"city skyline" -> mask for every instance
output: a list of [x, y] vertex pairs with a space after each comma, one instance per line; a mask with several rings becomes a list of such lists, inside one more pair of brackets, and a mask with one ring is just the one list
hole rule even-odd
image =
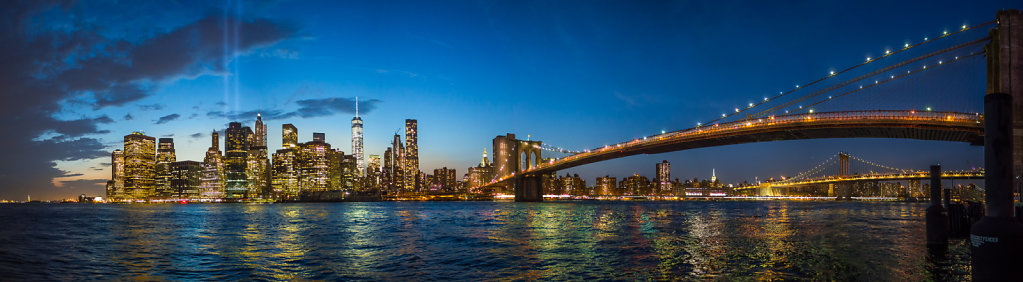
[[[384, 155], [394, 133], [409, 136], [402, 121], [416, 118], [417, 168], [425, 172], [448, 166], [462, 172], [478, 163], [481, 149], [490, 149], [493, 136], [513, 133], [574, 150], [594, 148], [660, 132], [684, 129], [761, 95], [821, 76], [827, 69], [848, 66], [889, 47], [955, 27], [989, 21], [994, 10], [1020, 6], [1009, 1], [977, 5], [902, 3], [874, 12], [882, 2], [837, 4], [804, 3], [782, 8], [766, 4], [706, 6], [692, 3], [649, 3], [637, 6], [602, 2], [571, 16], [565, 14], [575, 6], [562, 3], [468, 4], [399, 2], [391, 5], [360, 3], [244, 3], [189, 5], [162, 3], [119, 5], [115, 16], [103, 12], [111, 3], [5, 6], [3, 12], [27, 16], [4, 18], [5, 54], [38, 54], [25, 60], [10, 59], [3, 72], [32, 83], [6, 82], [1, 90], [13, 101], [4, 107], [3, 117], [23, 121], [6, 129], [29, 134], [4, 141], [15, 152], [4, 159], [0, 199], [55, 199], [82, 194], [100, 195], [111, 173], [111, 153], [128, 133], [143, 129], [155, 138], [175, 138], [176, 160], [202, 161], [209, 147], [210, 129], [225, 130], [231, 121], [251, 125], [259, 113], [268, 125], [264, 135], [279, 136], [281, 124], [298, 124], [298, 143], [308, 142], [312, 132], [323, 132], [334, 148], [351, 148], [356, 96], [360, 97], [360, 118], [364, 119], [364, 155]], [[723, 183], [795, 173], [838, 150], [852, 151], [902, 167], [920, 167], [939, 161], [954, 169], [981, 165], [981, 148], [957, 143], [907, 140], [850, 139], [789, 141], [729, 146], [626, 158], [560, 171], [581, 175], [587, 181], [609, 174], [621, 180], [635, 173], [654, 177], [652, 163], [668, 159], [676, 175], [705, 175], [713, 167], [722, 172]], [[74, 62], [55, 66], [50, 77], [32, 73], [57, 55]], [[727, 22], [738, 17], [750, 17], [763, 24], [754, 31]], [[191, 33], [213, 34], [216, 40], [186, 46]], [[919, 7], [930, 16], [905, 18], [896, 11]], [[319, 4], [348, 17], [343, 21], [326, 19], [339, 14], [316, 13]], [[745, 83], [720, 90], [728, 77], [743, 77]], [[69, 46], [70, 50], [32, 49], [47, 40], [54, 46]], [[267, 138], [268, 154], [283, 146], [278, 138]], [[167, 9], [168, 13], [142, 19], [132, 14]], [[871, 19], [840, 16], [858, 11], [870, 11]], [[162, 46], [201, 51], [196, 54], [178, 52]], [[368, 19], [363, 15], [383, 12], [384, 19]], [[873, 30], [868, 38], [848, 31]], [[32, 150], [50, 150], [30, 160]], [[414, 13], [423, 8], [443, 14]], [[420, 20], [432, 23], [406, 29]], [[895, 30], [879, 24], [901, 23]], [[177, 65], [158, 57], [178, 58]], [[807, 22], [820, 23], [821, 29], [810, 28]], [[129, 27], [116, 21], [143, 23]], [[810, 19], [789, 19], [806, 13]], [[118, 60], [136, 60], [128, 67]], [[51, 89], [38, 83], [59, 85]]]

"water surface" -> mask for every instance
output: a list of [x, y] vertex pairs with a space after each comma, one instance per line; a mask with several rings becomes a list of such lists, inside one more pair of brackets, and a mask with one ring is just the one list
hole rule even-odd
[[392, 280], [455, 279], [464, 280], [495, 279], [717, 279], [960, 280], [969, 278], [967, 247], [962, 241], [954, 242], [950, 261], [929, 262], [925, 251], [924, 204], [871, 202], [669, 202], [584, 202], [530, 203], [494, 202], [400, 202], [271, 204], [20, 204], [0, 205], [0, 270], [5, 280], [152, 279], [188, 280], [201, 279], [381, 279]]

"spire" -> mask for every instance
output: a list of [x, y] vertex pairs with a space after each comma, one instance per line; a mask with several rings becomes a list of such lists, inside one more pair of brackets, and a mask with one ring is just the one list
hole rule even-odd
[[358, 98], [356, 95], [355, 100], [355, 116], [357, 117], [359, 116], [358, 107]]
[[480, 166], [483, 167], [485, 167], [489, 165], [488, 162], [486, 148], [484, 148], [484, 152], [483, 153], [481, 162]]

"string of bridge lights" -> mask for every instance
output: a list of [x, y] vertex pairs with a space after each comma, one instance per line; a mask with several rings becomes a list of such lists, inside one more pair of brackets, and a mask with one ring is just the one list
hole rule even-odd
[[859, 63], [837, 72], [833, 70], [829, 71], [828, 75], [803, 85], [795, 85], [795, 88], [788, 91], [779, 91], [778, 94], [772, 97], [764, 97], [762, 101], [755, 102], [750, 102], [747, 107], [743, 108], [735, 107], [734, 112], [726, 113], [722, 113], [721, 117], [709, 121], [705, 123], [701, 122], [697, 122], [697, 128], [706, 124], [711, 124], [743, 112], [747, 110], [764, 104], [787, 95], [796, 91], [841, 74], [873, 62], [914, 48], [938, 40], [954, 35], [979, 28], [985, 26], [996, 23], [998, 21], [991, 21], [972, 26], [962, 25], [961, 29], [950, 33], [947, 29], [938, 37], [934, 38], [924, 37], [923, 41], [915, 44], [905, 43], [903, 48], [898, 50], [893, 51], [886, 48], [884, 55], [874, 58], [868, 56], [864, 62]]
[[[895, 80], [921, 72], [929, 70], [926, 64], [915, 70], [909, 70], [904, 74], [895, 75], [891, 74], [888, 79], [875, 80], [873, 84], [861, 85], [856, 89], [851, 90], [841, 94], [829, 96], [825, 99], [807, 105], [806, 108], [809, 109], [809, 113], [813, 113], [812, 107], [841, 97], [877, 86]], [[948, 65], [965, 59], [984, 54], [983, 50], [977, 52], [973, 52], [968, 55], [960, 57], [961, 56], [955, 56], [952, 60], [946, 61], [942, 60], [938, 60], [936, 64], [937, 66]], [[931, 107], [925, 107], [925, 111], [931, 111]], [[799, 110], [803, 110], [804, 106], [799, 106]], [[784, 113], [789, 114], [788, 109]], [[935, 67], [929, 68], [934, 69]]]
[[781, 181], [779, 182], [789, 182], [794, 181], [797, 179], [803, 179], [812, 174], [817, 173], [817, 171], [823, 170], [826, 166], [828, 164], [836, 158], [839, 154], [835, 154], [828, 159], [820, 163], [812, 169], [802, 172], [794, 176]]
[[895, 171], [899, 171], [903, 173], [912, 172], [919, 172], [919, 171], [904, 169], [897, 168], [889, 166], [883, 165], [868, 161], [862, 159], [848, 153], [845, 154], [850, 157], [852, 159], [859, 161], [863, 163], [884, 169]]

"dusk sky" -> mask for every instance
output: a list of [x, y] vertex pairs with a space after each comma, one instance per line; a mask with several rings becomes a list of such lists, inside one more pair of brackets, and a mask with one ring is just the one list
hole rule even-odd
[[[231, 120], [250, 126], [259, 112], [268, 124], [270, 151], [281, 148], [281, 123], [297, 125], [300, 143], [311, 140], [313, 132], [324, 132], [329, 144], [350, 154], [350, 125], [356, 96], [365, 126], [365, 155], [382, 155], [394, 132], [403, 132], [404, 118], [418, 119], [421, 170], [428, 173], [443, 166], [457, 169], [459, 177], [479, 162], [482, 150], [492, 151], [492, 137], [509, 133], [572, 150], [594, 148], [660, 132], [688, 128], [764, 96], [825, 76], [827, 71], [852, 66], [892, 48], [952, 29], [992, 21], [998, 9], [1023, 8], [1018, 1], [446, 1], [45, 1], [5, 1], [0, 6], [0, 105], [0, 147], [0, 199], [59, 199], [83, 194], [104, 195], [103, 185], [110, 177], [110, 151], [122, 148], [123, 136], [137, 130], [155, 137], [174, 137], [178, 160], [202, 160], [213, 130], [222, 131]], [[982, 165], [982, 147], [962, 143], [882, 139], [784, 141], [717, 147], [606, 161], [558, 172], [580, 174], [591, 186], [596, 176], [654, 175], [654, 164], [664, 159], [672, 163], [672, 178], [709, 178], [713, 168], [724, 183], [795, 174], [841, 151], [895, 167], [923, 169], [934, 162], [956, 170]], [[964, 104], [953, 101], [949, 110], [980, 110], [984, 80], [973, 78], [965, 87], [973, 98]]]

